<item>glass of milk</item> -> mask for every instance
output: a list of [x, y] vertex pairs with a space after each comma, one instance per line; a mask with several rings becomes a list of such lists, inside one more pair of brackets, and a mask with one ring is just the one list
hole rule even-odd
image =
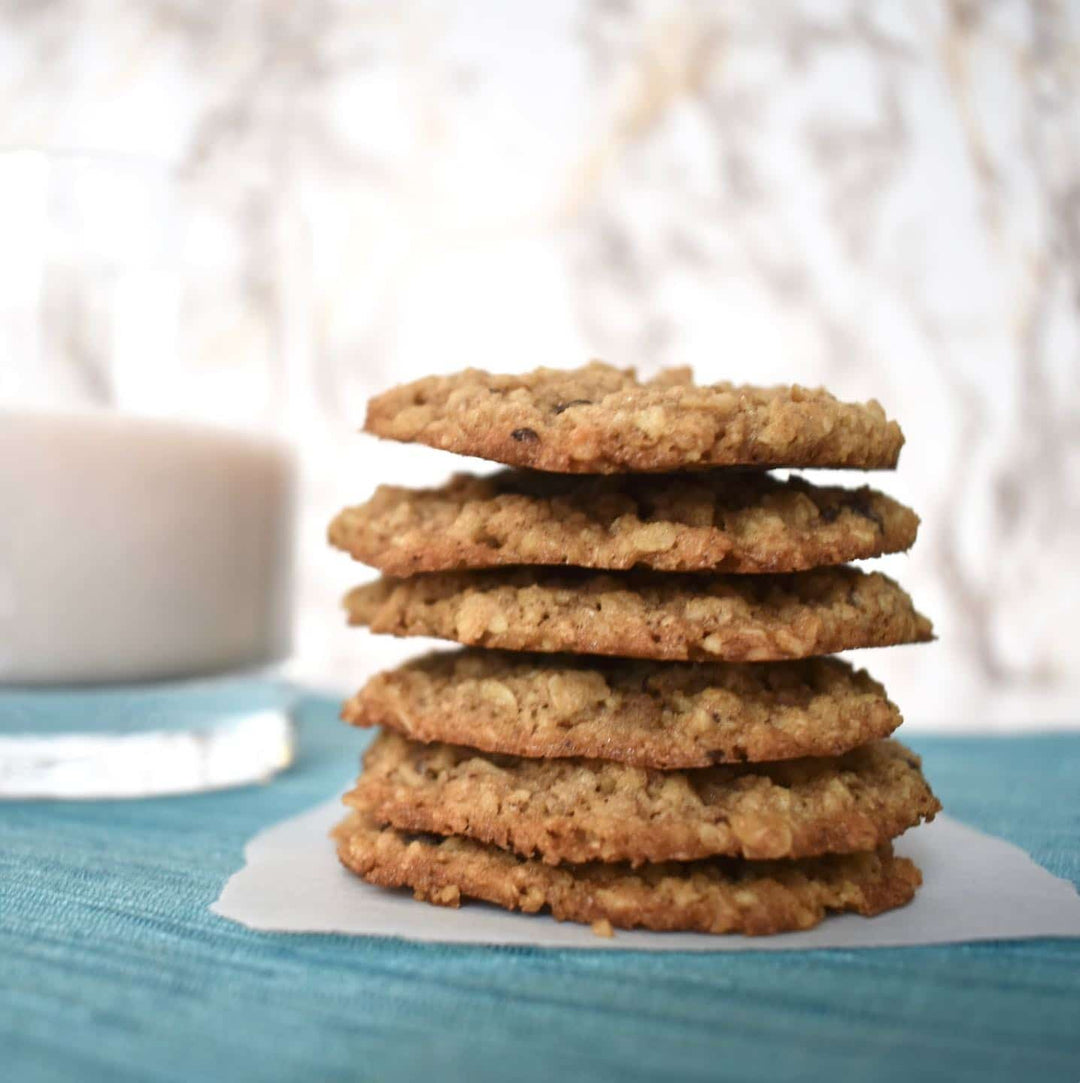
[[0, 798], [124, 797], [196, 791], [264, 780], [289, 764], [295, 754], [289, 689], [274, 667], [290, 654], [295, 470], [292, 451], [265, 426], [211, 424], [190, 405], [182, 353], [182, 221], [170, 172], [150, 162], [19, 149], [0, 153], [0, 390]]

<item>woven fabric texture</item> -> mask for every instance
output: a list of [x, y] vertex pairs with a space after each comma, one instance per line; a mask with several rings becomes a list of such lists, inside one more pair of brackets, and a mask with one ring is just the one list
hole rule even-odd
[[[208, 909], [254, 832], [326, 798], [352, 781], [364, 736], [336, 722], [336, 704], [309, 696], [299, 709], [302, 749], [297, 766], [268, 786], [207, 795], [136, 802], [0, 804], [0, 1078], [17, 1083], [56, 1080], [533, 1080], [566, 1079], [895, 1080], [1080, 1080], [1080, 941], [1046, 940], [884, 950], [726, 954], [628, 953], [423, 945], [392, 940], [255, 933], [215, 916]], [[923, 755], [926, 773], [951, 815], [1018, 843], [1055, 874], [1080, 882], [1080, 735], [1001, 739], [904, 737]]]

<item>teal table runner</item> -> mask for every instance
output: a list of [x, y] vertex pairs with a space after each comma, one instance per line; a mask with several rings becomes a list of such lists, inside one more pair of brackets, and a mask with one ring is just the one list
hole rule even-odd
[[[310, 696], [299, 710], [302, 750], [296, 767], [267, 787], [142, 802], [0, 804], [0, 1080], [10, 1083], [62, 1080], [470, 1080], [819, 1080], [1080, 1081], [1080, 940], [1041, 940], [882, 950], [727, 954], [603, 952], [428, 945], [335, 936], [259, 934], [208, 912], [226, 878], [241, 865], [243, 845], [256, 831], [325, 799], [351, 781], [364, 736], [335, 722], [335, 704]], [[1025, 738], [905, 738], [924, 755], [926, 772], [951, 815], [1019, 844], [1050, 871], [1080, 884], [1080, 734]]]

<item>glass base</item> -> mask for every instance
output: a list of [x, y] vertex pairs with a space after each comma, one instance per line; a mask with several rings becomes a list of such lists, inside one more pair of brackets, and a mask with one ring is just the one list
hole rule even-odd
[[148, 797], [207, 791], [263, 782], [294, 762], [296, 748], [295, 729], [290, 716], [294, 694], [287, 682], [268, 675], [127, 686], [55, 688], [0, 688], [0, 799], [96, 799]]

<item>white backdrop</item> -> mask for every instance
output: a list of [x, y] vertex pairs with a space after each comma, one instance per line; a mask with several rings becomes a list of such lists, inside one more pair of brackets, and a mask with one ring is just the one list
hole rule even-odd
[[340, 503], [363, 500], [377, 481], [436, 482], [460, 464], [430, 451], [389, 448], [357, 435], [367, 395], [393, 382], [469, 364], [501, 370], [575, 365], [594, 355], [651, 372], [664, 364], [692, 364], [700, 380], [824, 383], [843, 398], [879, 397], [909, 436], [898, 473], [871, 479], [921, 512], [924, 528], [912, 554], [883, 561], [937, 624], [939, 644], [865, 655], [913, 724], [976, 728], [1076, 724], [1080, 681], [1076, 557], [1080, 536], [1080, 124], [1077, 9], [1004, 1], [991, 5], [912, 3], [405, 3], [58, 0], [7, 8], [0, 66], [0, 133], [5, 143], [86, 148], [160, 163], [175, 185], [183, 300], [177, 342], [77, 391], [140, 410], [174, 412], [276, 429], [298, 442], [305, 470], [297, 673], [342, 688], [419, 643], [383, 643], [341, 626], [337, 597], [364, 572], [324, 547], [324, 525]]

